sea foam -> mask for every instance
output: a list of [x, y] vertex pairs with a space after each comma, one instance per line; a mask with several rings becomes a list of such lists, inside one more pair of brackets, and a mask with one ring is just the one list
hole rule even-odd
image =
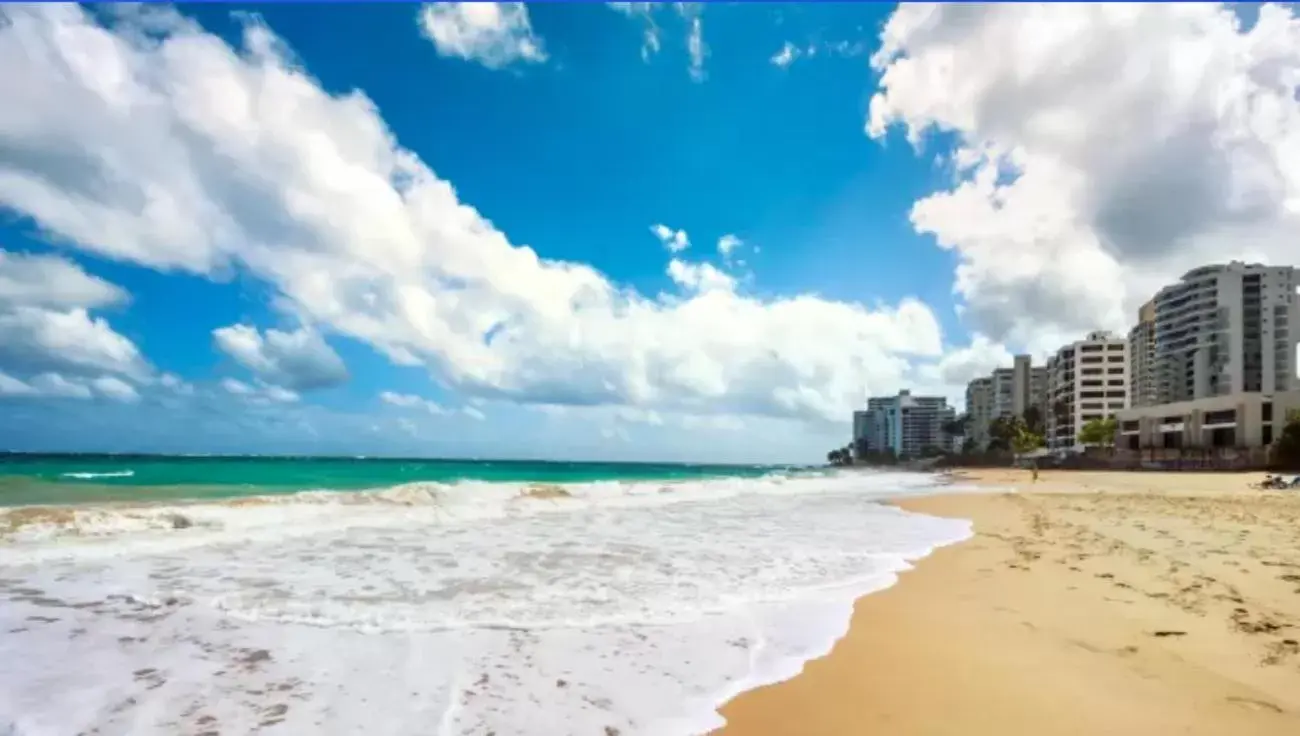
[[701, 734], [723, 724], [716, 707], [743, 690], [794, 676], [807, 660], [826, 653], [847, 628], [854, 598], [892, 584], [910, 561], [970, 535], [968, 522], [915, 515], [878, 503], [883, 498], [934, 491], [934, 476], [878, 473], [837, 474], [659, 483], [598, 483], [540, 487], [520, 484], [422, 483], [364, 492], [313, 492], [212, 503], [0, 511], [0, 664], [0, 732], [142, 734], [180, 731], [425, 734]]

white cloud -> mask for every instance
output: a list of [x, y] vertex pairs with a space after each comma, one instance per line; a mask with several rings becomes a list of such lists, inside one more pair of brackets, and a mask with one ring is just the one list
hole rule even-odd
[[788, 67], [797, 58], [803, 54], [802, 50], [787, 40], [781, 48], [770, 58], [770, 62], [775, 65], [782, 68]]
[[736, 284], [735, 279], [728, 274], [707, 263], [694, 263], [682, 261], [678, 259], [672, 259], [668, 265], [667, 272], [671, 279], [680, 286], [695, 292], [734, 291]]
[[132, 377], [141, 377], [147, 372], [147, 368], [135, 345], [131, 341], [114, 331], [104, 319], [90, 316], [85, 309], [73, 309], [65, 312], [28, 307], [21, 307], [0, 312], [0, 366], [27, 371], [56, 370], [116, 373]]
[[406, 408], [422, 408], [431, 414], [440, 416], [448, 413], [446, 409], [437, 403], [415, 395], [394, 393], [394, 392], [385, 391], [380, 393], [380, 399], [384, 402], [391, 405]]
[[845, 40], [833, 42], [810, 43], [805, 46], [799, 46], [789, 41], [784, 42], [783, 46], [769, 60], [773, 65], [783, 68], [787, 68], [795, 61], [801, 58], [812, 58], [819, 55], [846, 58], [850, 58], [864, 55], [867, 51], [867, 46], [860, 42], [852, 42]]
[[68, 398], [87, 399], [92, 397], [91, 389], [84, 383], [76, 379], [71, 380], [57, 373], [49, 372], [35, 376], [29, 383], [40, 396]]
[[291, 332], [269, 329], [262, 335], [255, 327], [238, 324], [213, 330], [213, 336], [218, 348], [227, 355], [269, 382], [297, 390], [306, 390], [336, 385], [347, 380], [348, 373], [342, 360], [314, 330], [304, 328]]
[[661, 30], [654, 17], [657, 12], [673, 7], [686, 27], [685, 46], [689, 61], [688, 72], [694, 81], [701, 81], [705, 78], [704, 61], [709, 51], [704, 41], [701, 15], [704, 8], [702, 3], [681, 2], [670, 3], [630, 2], [611, 2], [605, 4], [610, 8], [630, 18], [638, 20], [644, 25], [641, 53], [642, 59], [647, 61], [661, 50]]
[[102, 376], [90, 381], [90, 386], [99, 394], [107, 398], [124, 403], [131, 403], [139, 400], [140, 396], [134, 387], [118, 378], [111, 376]]
[[647, 2], [609, 2], [607, 6], [631, 18], [640, 19], [644, 25], [643, 39], [641, 54], [643, 60], [647, 60], [661, 49], [661, 44], [658, 26], [653, 17], [653, 12], [658, 4]]
[[1300, 228], [1300, 23], [1290, 8], [1265, 4], [1253, 26], [1242, 24], [1233, 10], [1219, 4], [901, 5], [888, 20], [872, 64], [883, 75], [870, 107], [867, 131], [878, 138], [897, 125], [920, 147], [931, 130], [954, 135], [957, 184], [915, 202], [911, 224], [959, 257], [955, 288], [966, 304], [964, 319], [995, 341], [1010, 341], [1037, 353], [1096, 328], [1126, 329], [1140, 303], [1192, 266], [1235, 259], [1294, 264], [1300, 261], [1296, 235]]
[[674, 230], [662, 224], [657, 224], [650, 227], [651, 231], [666, 249], [673, 253], [678, 253], [690, 247], [690, 243], [687, 233], [683, 230]]
[[462, 408], [462, 413], [472, 419], [479, 421], [485, 420], [486, 416], [481, 410], [472, 406], [467, 406]]
[[689, 71], [691, 77], [696, 81], [701, 81], [705, 78], [704, 65], [704, 59], [708, 52], [703, 40], [702, 21], [698, 14], [690, 18], [690, 30], [688, 35], [687, 46], [690, 60]]
[[0, 309], [22, 306], [52, 309], [85, 308], [97, 308], [117, 305], [128, 301], [128, 295], [121, 288], [88, 274], [70, 260], [55, 256], [25, 254], [0, 250]]
[[126, 293], [116, 286], [88, 274], [73, 262], [57, 256], [27, 255], [0, 250], [0, 370], [29, 376], [41, 372], [65, 372], [75, 374], [115, 373], [138, 380], [147, 376], [149, 369], [133, 342], [113, 330], [104, 319], [91, 316], [87, 310], [124, 303], [128, 300]]
[[733, 234], [725, 234], [718, 240], [717, 247], [719, 253], [725, 258], [729, 259], [736, 248], [743, 245], [743, 241], [738, 237]]
[[616, 284], [588, 265], [542, 259], [531, 248], [515, 245], [412, 153], [398, 145], [371, 102], [358, 91], [332, 97], [284, 55], [283, 42], [251, 20], [238, 50], [172, 12], [150, 8], [147, 33], [133, 8], [123, 8], [110, 31], [77, 5], [6, 6], [0, 32], [0, 127], [0, 205], [30, 217], [50, 234], [87, 251], [160, 269], [176, 269], [217, 277], [235, 267], [270, 285], [280, 311], [316, 329], [366, 342], [400, 365], [424, 365], [438, 381], [464, 396], [547, 404], [631, 406], [662, 411], [842, 419], [867, 391], [889, 392], [941, 351], [942, 335], [931, 309], [913, 299], [873, 307], [810, 296], [755, 297], [730, 288], [650, 297]]
[[133, 386], [114, 376], [102, 376], [88, 380], [67, 377], [53, 372], [42, 373], [24, 381], [0, 371], [0, 397], [91, 399], [95, 394], [122, 403], [131, 403], [139, 400], [140, 396]]
[[228, 393], [245, 399], [251, 403], [259, 405], [281, 404], [294, 403], [300, 400], [300, 396], [295, 392], [282, 387], [262, 382], [251, 384], [231, 378], [224, 378], [219, 385]]
[[423, 33], [434, 45], [439, 55], [475, 61], [490, 69], [499, 69], [515, 62], [540, 63], [547, 59], [542, 42], [533, 32], [526, 5], [522, 3], [474, 2], [441, 2], [425, 4], [421, 9], [419, 21]]
[[35, 388], [25, 382], [0, 371], [0, 396], [33, 396], [38, 393]]

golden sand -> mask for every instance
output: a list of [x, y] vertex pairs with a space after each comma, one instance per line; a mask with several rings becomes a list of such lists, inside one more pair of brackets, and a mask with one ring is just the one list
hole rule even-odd
[[971, 482], [1023, 488], [1026, 492], [952, 495], [903, 501], [897, 505], [917, 512], [973, 519], [977, 536], [965, 543], [940, 550], [903, 575], [897, 587], [858, 600], [849, 633], [826, 657], [808, 664], [803, 674], [787, 682], [743, 694], [723, 708], [728, 736], [805, 736], [859, 734], [951, 734], [1260, 735], [1297, 736], [1300, 725], [1300, 494], [1249, 490], [1260, 475], [1046, 472], [1035, 486], [1022, 471], [969, 474]]

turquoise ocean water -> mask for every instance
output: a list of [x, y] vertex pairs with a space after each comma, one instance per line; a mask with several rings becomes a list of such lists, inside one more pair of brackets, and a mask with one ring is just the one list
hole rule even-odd
[[577, 483], [598, 481], [685, 480], [715, 477], [757, 477], [789, 466], [761, 466], [496, 460], [454, 460], [318, 457], [183, 457], [132, 455], [82, 455], [0, 454], [0, 506], [223, 498], [317, 490], [354, 490], [390, 487], [406, 483], [471, 481], [526, 483]]

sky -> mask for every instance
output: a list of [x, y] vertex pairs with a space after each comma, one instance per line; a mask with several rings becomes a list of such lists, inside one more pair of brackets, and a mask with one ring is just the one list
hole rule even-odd
[[329, 454], [782, 463], [816, 461], [848, 439], [852, 412], [867, 397], [908, 389], [961, 401], [966, 382], [1026, 351], [1041, 358], [1092, 329], [1127, 330], [1140, 303], [1192, 266], [1235, 259], [1300, 265], [1300, 24], [1291, 5], [1143, 4], [1104, 5], [584, 4], [439, 3], [424, 5], [0, 6], [0, 19], [0, 303], [0, 450]]

